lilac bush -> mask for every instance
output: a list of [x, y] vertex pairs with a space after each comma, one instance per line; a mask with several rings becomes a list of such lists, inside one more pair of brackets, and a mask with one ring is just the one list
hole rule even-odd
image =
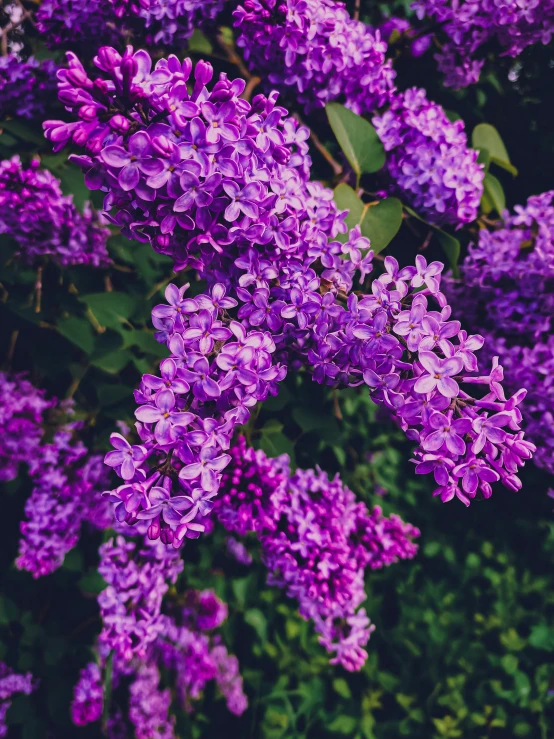
[[450, 280], [446, 283], [454, 304], [472, 330], [478, 330], [486, 339], [484, 347], [488, 355], [498, 355], [504, 367], [507, 388], [512, 392], [523, 386], [529, 390], [523, 406], [523, 427], [536, 446], [535, 463], [554, 473], [554, 388], [551, 379], [554, 366], [553, 339], [554, 297], [554, 190], [529, 198], [525, 206], [516, 206], [514, 214], [506, 212], [495, 230], [482, 230], [477, 243], [471, 245], [468, 254], [461, 267], [461, 280], [457, 282]]
[[461, 3], [450, 0], [417, 0], [412, 4], [420, 19], [427, 18], [434, 24], [439, 24], [446, 41], [435, 56], [440, 70], [445, 76], [444, 85], [458, 89], [477, 82], [486, 58], [487, 49], [492, 48], [502, 55], [517, 57], [528, 45], [540, 43], [545, 44], [550, 42], [554, 29], [554, 4], [549, 0], [528, 3], [506, 2], [494, 2], [490, 0], [465, 0]]

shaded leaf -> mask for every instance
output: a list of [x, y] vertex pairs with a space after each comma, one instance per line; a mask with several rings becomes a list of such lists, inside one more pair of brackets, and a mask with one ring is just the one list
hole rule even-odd
[[76, 346], [87, 354], [91, 354], [94, 348], [94, 335], [90, 324], [86, 319], [74, 316], [71, 316], [58, 322], [57, 327], [58, 332]]
[[514, 175], [518, 175], [518, 170], [511, 164], [507, 150], [499, 133], [495, 127], [486, 123], [481, 123], [476, 126], [472, 134], [472, 144], [475, 149], [486, 150], [491, 161]]
[[375, 205], [366, 205], [364, 211], [360, 224], [362, 235], [370, 239], [371, 245], [371, 249], [377, 254], [384, 250], [398, 232], [402, 223], [402, 205], [399, 199], [391, 197], [383, 200]]
[[385, 160], [385, 154], [383, 146], [374, 127], [365, 119], [357, 115], [339, 103], [329, 103], [326, 107], [327, 116], [332, 129], [342, 150], [358, 177], [362, 174], [375, 172], [383, 167]]

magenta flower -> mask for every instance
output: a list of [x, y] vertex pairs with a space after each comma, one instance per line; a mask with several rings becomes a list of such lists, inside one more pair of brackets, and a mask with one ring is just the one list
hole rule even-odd
[[194, 480], [200, 478], [202, 487], [206, 492], [217, 491], [218, 480], [217, 476], [227, 465], [231, 459], [230, 455], [224, 454], [217, 456], [217, 448], [211, 447], [204, 447], [200, 450], [198, 462], [187, 465], [180, 470], [179, 477], [184, 480]]
[[150, 507], [144, 509], [138, 513], [137, 518], [143, 520], [150, 520], [159, 516], [163, 517], [164, 521], [170, 525], [176, 525], [180, 520], [182, 516], [182, 512], [190, 506], [188, 496], [177, 496], [171, 497], [169, 492], [164, 487], [153, 487], [148, 496]]
[[215, 341], [224, 341], [231, 336], [230, 330], [222, 326], [220, 321], [214, 319], [214, 315], [207, 310], [201, 309], [198, 314], [191, 317], [188, 328], [183, 332], [182, 337], [185, 342], [193, 342], [198, 341], [199, 350], [203, 354], [209, 354], [213, 349]]
[[190, 388], [189, 384], [183, 379], [183, 371], [179, 369], [173, 359], [169, 358], [161, 361], [160, 368], [161, 378], [148, 374], [143, 375], [142, 382], [149, 388], [156, 391], [166, 388], [171, 390], [177, 394], [184, 394], [188, 392]]
[[252, 182], [248, 184], [242, 189], [232, 180], [225, 180], [223, 183], [223, 188], [228, 196], [231, 198], [231, 202], [227, 207], [225, 211], [225, 219], [230, 222], [234, 222], [238, 219], [241, 212], [248, 217], [252, 219], [257, 219], [259, 214], [259, 210], [256, 203], [262, 200], [265, 194], [261, 185], [257, 182]]
[[162, 444], [167, 444], [174, 440], [176, 436], [176, 427], [185, 427], [191, 424], [195, 417], [194, 413], [174, 411], [175, 403], [175, 396], [170, 389], [159, 391], [155, 398], [155, 405], [150, 404], [142, 405], [135, 411], [135, 415], [138, 420], [144, 423], [155, 423], [154, 436], [157, 441]]
[[490, 488], [490, 483], [498, 481], [500, 477], [498, 473], [489, 466], [481, 459], [473, 458], [466, 462], [455, 467], [453, 471], [454, 476], [462, 479], [462, 486], [464, 491], [470, 496], [474, 496], [480, 484], [486, 483], [484, 491], [486, 498]]
[[479, 416], [473, 420], [473, 429], [478, 435], [472, 446], [472, 450], [476, 455], [482, 450], [485, 445], [486, 441], [496, 444], [502, 443], [506, 437], [506, 433], [501, 427], [505, 426], [511, 421], [512, 417], [510, 413], [502, 412], [489, 417], [485, 416]]
[[146, 447], [142, 446], [131, 446], [121, 434], [117, 433], [113, 433], [110, 437], [110, 441], [115, 450], [107, 453], [104, 459], [105, 464], [111, 467], [118, 468], [118, 474], [125, 480], [131, 480], [134, 476], [136, 470], [146, 458], [148, 453]]
[[430, 427], [435, 430], [426, 437], [422, 443], [423, 448], [428, 451], [438, 451], [444, 444], [452, 454], [463, 455], [466, 449], [466, 445], [461, 435], [468, 433], [471, 429], [471, 420], [463, 418], [452, 420], [452, 413], [444, 414], [437, 412], [432, 414], [429, 420]]
[[106, 147], [101, 154], [103, 161], [110, 167], [120, 170], [117, 176], [119, 184], [124, 191], [133, 190], [139, 183], [141, 176], [141, 172], [151, 177], [163, 171], [163, 165], [161, 160], [151, 158], [151, 141], [147, 133], [140, 131], [130, 137], [127, 145], [129, 150], [117, 145], [111, 145]]
[[431, 393], [436, 387], [444, 397], [455, 397], [459, 391], [459, 386], [452, 378], [460, 373], [463, 368], [463, 361], [458, 357], [453, 357], [445, 359], [440, 359], [433, 352], [424, 351], [419, 354], [419, 361], [428, 374], [424, 374], [417, 379], [414, 387], [416, 392], [425, 393]]

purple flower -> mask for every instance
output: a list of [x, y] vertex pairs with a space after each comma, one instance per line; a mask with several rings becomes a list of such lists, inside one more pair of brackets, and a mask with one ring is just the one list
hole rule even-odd
[[437, 412], [431, 415], [429, 422], [431, 429], [435, 429], [423, 440], [423, 447], [428, 451], [436, 451], [442, 448], [443, 444], [452, 454], [459, 455], [463, 455], [466, 449], [466, 445], [462, 437], [471, 429], [471, 420], [464, 418], [452, 419], [452, 411], [445, 415]]
[[207, 492], [217, 490], [218, 479], [217, 476], [227, 465], [232, 458], [227, 454], [218, 455], [217, 449], [211, 446], [206, 447], [202, 447], [199, 454], [198, 462], [186, 465], [179, 473], [179, 477], [183, 480], [195, 480], [199, 478], [203, 489]]
[[427, 373], [418, 378], [415, 384], [415, 388], [416, 392], [431, 393], [436, 387], [442, 395], [446, 397], [454, 397], [458, 394], [459, 386], [451, 377], [458, 375], [463, 370], [463, 363], [461, 359], [457, 357], [453, 357], [445, 359], [441, 359], [431, 352], [425, 351], [419, 353], [419, 361]]
[[119, 170], [117, 177], [119, 184], [124, 191], [132, 190], [139, 184], [141, 172], [149, 176], [159, 174], [164, 169], [160, 160], [152, 158], [151, 153], [152, 148], [149, 136], [144, 132], [138, 132], [130, 137], [127, 145], [128, 149], [115, 145], [107, 146], [102, 152], [102, 158], [107, 165]]
[[157, 441], [162, 444], [168, 444], [175, 439], [179, 428], [185, 427], [191, 424], [195, 417], [193, 413], [175, 411], [175, 395], [171, 390], [166, 389], [158, 392], [154, 399], [154, 404], [148, 404], [140, 406], [135, 412], [136, 418], [141, 422], [150, 424], [155, 422], [154, 435]]
[[263, 190], [259, 183], [252, 182], [241, 189], [233, 180], [225, 180], [223, 183], [223, 188], [227, 195], [231, 198], [231, 202], [225, 210], [225, 219], [230, 222], [236, 221], [241, 212], [248, 217], [252, 219], [257, 219], [259, 214], [258, 207], [256, 201], [263, 199]]
[[115, 450], [107, 453], [104, 459], [105, 464], [118, 469], [118, 474], [125, 480], [131, 480], [135, 475], [136, 471], [145, 459], [148, 453], [147, 449], [143, 446], [131, 446], [121, 434], [113, 433], [110, 437], [110, 441]]

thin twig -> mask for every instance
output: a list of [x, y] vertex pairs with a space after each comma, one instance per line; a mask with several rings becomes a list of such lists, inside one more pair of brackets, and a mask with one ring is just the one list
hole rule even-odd
[[251, 97], [253, 91], [261, 81], [261, 78], [257, 76], [253, 76], [247, 83], [245, 89], [240, 97], [245, 100], [249, 101]]
[[15, 350], [16, 345], [19, 334], [19, 329], [14, 329], [11, 334], [10, 341], [6, 359], [7, 361], [8, 367], [11, 367]]
[[343, 167], [339, 164], [321, 142], [317, 135], [303, 121], [299, 115], [295, 112], [294, 116], [299, 123], [307, 128], [310, 132], [310, 137], [314, 146], [321, 154], [331, 166], [335, 175], [338, 176], [342, 173]]
[[353, 17], [354, 20], [359, 20], [360, 14], [360, 10], [361, 0], [355, 0], [355, 4], [354, 8]]
[[35, 313], [40, 313], [41, 309], [42, 287], [42, 277], [44, 268], [41, 264], [37, 268], [36, 276], [35, 289]]
[[246, 67], [243, 61], [236, 52], [233, 46], [224, 41], [222, 34], [218, 33], [216, 37], [219, 45], [224, 52], [228, 61], [237, 67], [243, 77], [248, 82], [252, 79], [252, 75]]

